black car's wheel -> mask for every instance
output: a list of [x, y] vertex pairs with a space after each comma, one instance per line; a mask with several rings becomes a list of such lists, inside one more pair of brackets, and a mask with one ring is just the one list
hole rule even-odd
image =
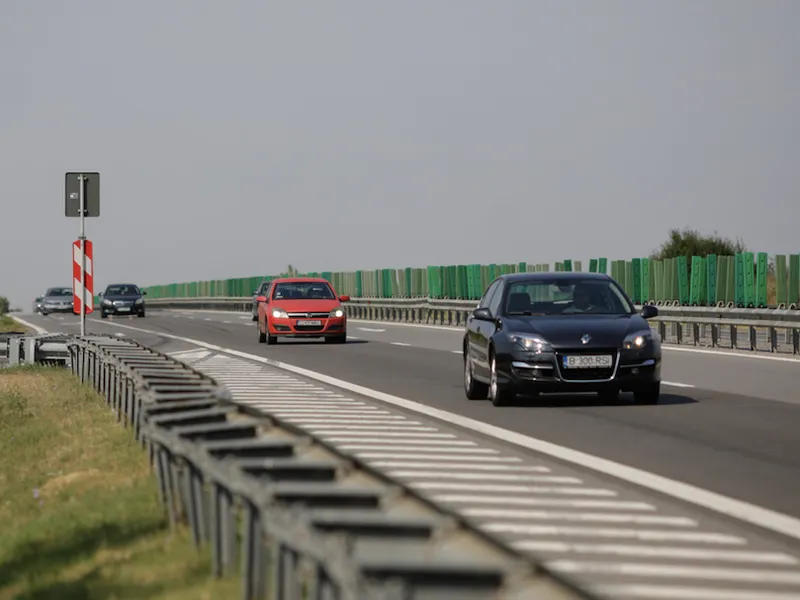
[[139, 318], [144, 318], [145, 316], [145, 312], [143, 309], [138, 315]]
[[653, 405], [658, 404], [660, 396], [660, 382], [656, 382], [645, 388], [643, 388], [634, 392], [634, 400], [636, 404], [645, 405]]
[[474, 380], [472, 361], [470, 355], [465, 355], [464, 360], [464, 384], [466, 397], [470, 400], [482, 400], [486, 399], [489, 391], [489, 387], [487, 384]]
[[101, 311], [101, 318], [103, 319], [107, 319], [108, 315], [105, 311]]
[[516, 400], [517, 395], [516, 391], [512, 386], [504, 389], [499, 386], [496, 365], [496, 359], [492, 353], [491, 360], [491, 367], [489, 391], [489, 396], [494, 406], [508, 406], [513, 404]]
[[258, 321], [258, 317], [257, 313], [252, 315], [252, 321], [254, 322]]

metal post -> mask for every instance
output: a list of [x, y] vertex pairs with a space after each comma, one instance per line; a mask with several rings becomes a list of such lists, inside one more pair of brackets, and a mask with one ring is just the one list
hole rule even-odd
[[80, 333], [81, 337], [85, 337], [85, 318], [86, 314], [85, 309], [86, 290], [85, 281], [85, 208], [85, 199], [84, 176], [81, 174], [78, 175], [79, 186], [80, 236], [79, 236], [81, 252], [81, 271], [80, 278], [82, 290], [80, 317]]

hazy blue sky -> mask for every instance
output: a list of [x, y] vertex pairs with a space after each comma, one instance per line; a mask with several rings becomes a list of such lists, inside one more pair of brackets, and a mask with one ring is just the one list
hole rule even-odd
[[0, 9], [0, 171], [2, 175], [0, 293], [25, 308], [48, 285], [71, 285], [71, 243], [78, 235], [78, 220], [63, 217], [64, 172], [82, 169], [101, 172], [102, 217], [87, 221], [87, 235], [95, 242], [96, 290], [115, 279], [149, 284], [280, 272], [289, 262], [304, 271], [475, 263], [641, 256], [661, 244], [669, 227], [691, 226], [743, 238], [754, 250], [799, 252], [800, 108], [800, 1], [794, 0], [495, 0], [177, 1], [1, 0]]

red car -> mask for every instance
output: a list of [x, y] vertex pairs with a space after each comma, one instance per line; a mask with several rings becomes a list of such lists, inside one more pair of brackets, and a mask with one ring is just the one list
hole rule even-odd
[[258, 296], [257, 323], [259, 343], [276, 344], [279, 337], [304, 338], [323, 338], [330, 343], [345, 343], [347, 320], [345, 311], [341, 303], [349, 301], [349, 296], [338, 296], [328, 281], [322, 278], [297, 277], [272, 280], [265, 296]]

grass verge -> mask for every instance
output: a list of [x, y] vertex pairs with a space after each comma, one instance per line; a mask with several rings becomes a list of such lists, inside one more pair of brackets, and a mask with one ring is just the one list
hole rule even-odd
[[29, 328], [16, 321], [8, 315], [0, 315], [0, 333], [9, 332], [29, 332]]
[[117, 422], [101, 397], [61, 367], [24, 366], [0, 371], [0, 581], [0, 600], [138, 599], [181, 600], [238, 597], [238, 578], [218, 580], [211, 577], [209, 550], [196, 551], [185, 527], [171, 532], [157, 493], [157, 480], [150, 470], [146, 453]]

